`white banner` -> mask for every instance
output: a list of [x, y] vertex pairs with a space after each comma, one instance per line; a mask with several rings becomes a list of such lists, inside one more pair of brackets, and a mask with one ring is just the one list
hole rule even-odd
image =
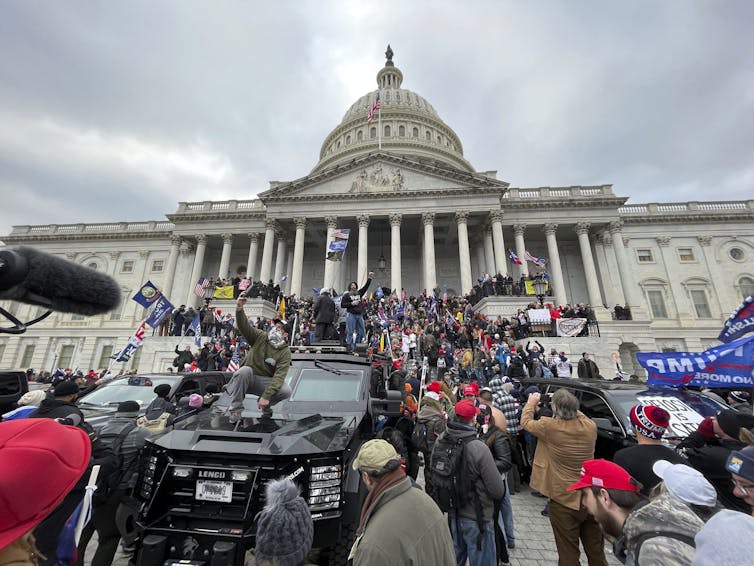
[[578, 336], [582, 331], [588, 319], [582, 318], [562, 318], [557, 320], [557, 335], [571, 337]]
[[551, 317], [549, 309], [529, 309], [527, 313], [529, 318], [530, 324], [551, 324]]

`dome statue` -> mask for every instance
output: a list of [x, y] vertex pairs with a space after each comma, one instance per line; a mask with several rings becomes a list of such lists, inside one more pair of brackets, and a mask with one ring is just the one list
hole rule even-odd
[[[325, 139], [320, 152], [320, 159], [312, 172], [319, 171], [333, 165], [346, 162], [356, 157], [378, 150], [403, 156], [430, 159], [463, 171], [473, 173], [474, 169], [464, 157], [461, 141], [453, 130], [444, 123], [430, 103], [415, 92], [402, 88], [403, 74], [393, 63], [393, 51], [388, 44], [385, 65], [377, 74], [377, 89], [359, 98], [346, 112], [341, 122]], [[368, 122], [370, 112], [375, 105], [378, 95], [380, 100], [379, 112]]]

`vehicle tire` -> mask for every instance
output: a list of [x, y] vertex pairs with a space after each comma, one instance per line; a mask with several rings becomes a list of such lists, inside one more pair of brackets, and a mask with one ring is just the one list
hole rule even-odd
[[349, 523], [351, 524], [343, 524], [341, 528], [341, 535], [335, 543], [331, 546], [326, 548], [322, 555], [323, 561], [320, 563], [327, 566], [346, 566], [348, 563], [348, 557], [356, 537], [357, 524]]

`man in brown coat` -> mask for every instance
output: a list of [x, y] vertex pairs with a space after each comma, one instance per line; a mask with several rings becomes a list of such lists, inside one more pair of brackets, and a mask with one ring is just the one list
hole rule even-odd
[[597, 430], [593, 421], [580, 412], [578, 399], [566, 389], [560, 389], [552, 395], [551, 406], [554, 417], [543, 417], [534, 421], [534, 413], [540, 401], [540, 393], [531, 394], [522, 412], [521, 423], [524, 429], [538, 438], [530, 484], [531, 488], [550, 498], [549, 516], [559, 556], [558, 566], [579, 566], [579, 538], [583, 544], [590, 566], [607, 566], [603, 534], [598, 524], [588, 512], [581, 507], [579, 494], [567, 490], [568, 486], [579, 480], [581, 468], [584, 461], [593, 459]]

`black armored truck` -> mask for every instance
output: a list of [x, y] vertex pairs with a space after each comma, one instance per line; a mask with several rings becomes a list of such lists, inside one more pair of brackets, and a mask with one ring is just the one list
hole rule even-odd
[[131, 522], [137, 542], [133, 562], [136, 566], [159, 566], [177, 564], [217, 566], [243, 565], [246, 552], [255, 545], [256, 515], [264, 506], [265, 483], [282, 476], [291, 477], [298, 485], [315, 521], [314, 548], [319, 551], [318, 564], [346, 564], [365, 492], [351, 464], [362, 444], [375, 437], [377, 426], [396, 421], [401, 416], [401, 394], [386, 389], [386, 369], [361, 357], [338, 352], [314, 353], [294, 353], [286, 381], [293, 391], [290, 398], [274, 406], [273, 419], [263, 418], [254, 395], [247, 395], [240, 421], [234, 423], [222, 411], [209, 408], [176, 425], [174, 429], [148, 443], [142, 455]]

